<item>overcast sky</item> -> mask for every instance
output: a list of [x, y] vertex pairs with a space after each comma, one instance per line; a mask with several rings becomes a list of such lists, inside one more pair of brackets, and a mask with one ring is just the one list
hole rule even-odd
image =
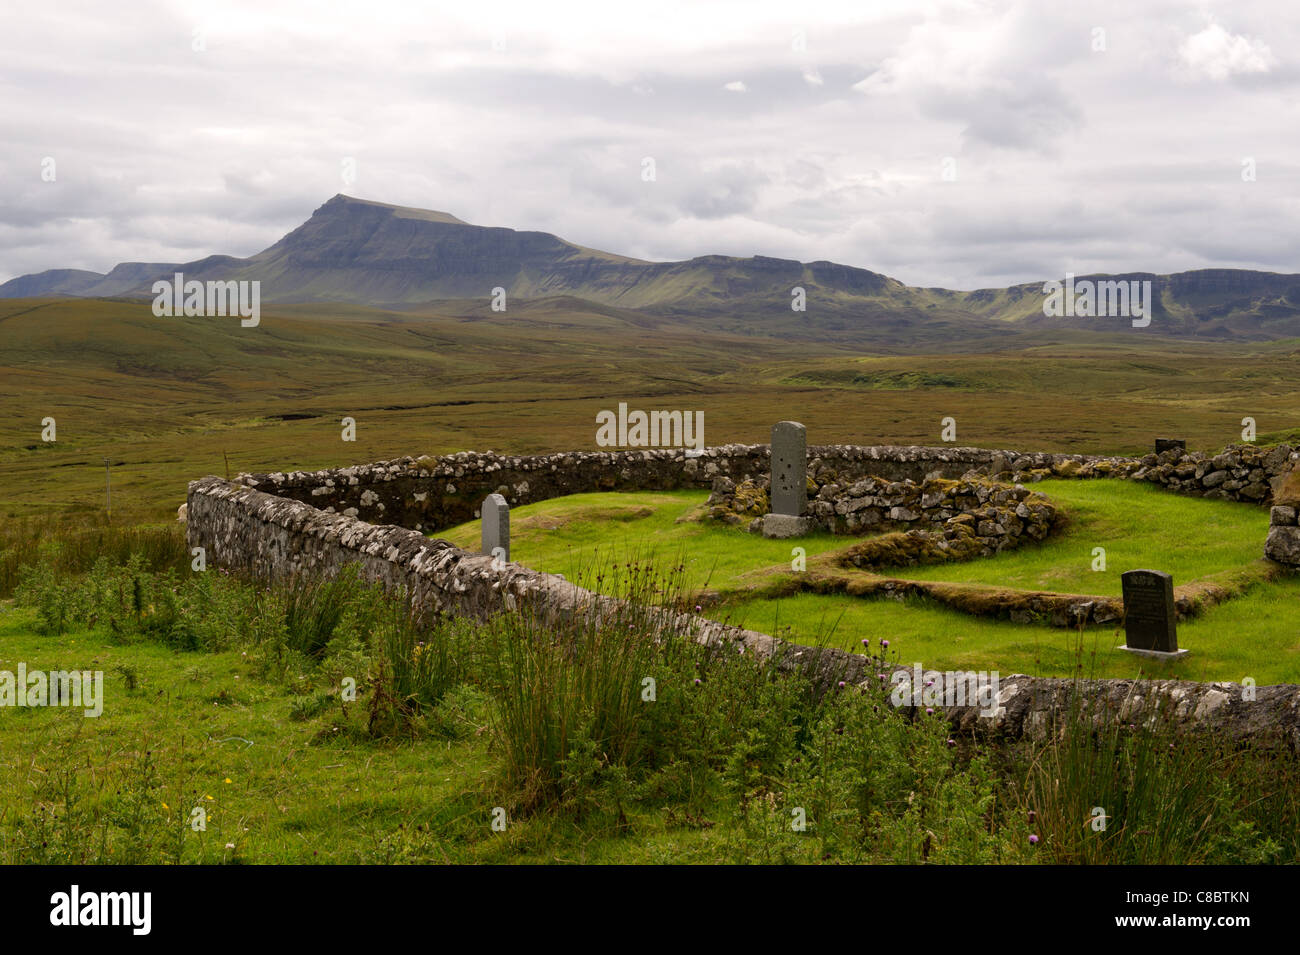
[[[594, 2], [225, 2], [45, 0], [5, 3], [0, 13], [0, 279], [61, 266], [105, 271], [120, 261], [185, 261], [215, 252], [247, 256], [273, 243], [335, 193], [446, 211], [472, 223], [553, 232], [576, 243], [658, 261], [714, 253], [831, 260], [880, 271], [914, 285], [977, 288], [1092, 271], [1171, 271], [1218, 266], [1300, 271], [1296, 246], [1300, 8], [1291, 0], [1211, 2], [895, 2], [598, 0]], [[655, 181], [643, 179], [644, 158], [654, 158]]]

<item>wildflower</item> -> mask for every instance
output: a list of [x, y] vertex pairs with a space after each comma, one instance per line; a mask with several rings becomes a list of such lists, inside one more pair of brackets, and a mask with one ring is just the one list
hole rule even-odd
[[224, 783], [228, 784], [232, 783], [232, 780], [228, 777], [224, 778]]
[[887, 639], [881, 639], [881, 647], [887, 649], [891, 643]]
[[699, 678], [695, 678], [694, 683], [697, 686], [702, 684], [702, 680]]
[[695, 607], [695, 612], [699, 613], [700, 612], [702, 611], [702, 606], [698, 604]]
[[926, 713], [929, 714], [933, 714], [935, 710], [931, 707], [927, 707], [926, 709]]
[[1028, 820], [1032, 825], [1036, 820], [1036, 811], [1032, 810], [1028, 810]]
[[1038, 844], [1039, 838], [1036, 834], [1031, 834], [1029, 837], [1029, 843], [1032, 845]]
[[842, 689], [846, 685], [845, 681], [839, 681], [838, 683], [838, 687]]
[[955, 746], [955, 740], [951, 738], [948, 738], [946, 742], [947, 742], [947, 745], [951, 746]]

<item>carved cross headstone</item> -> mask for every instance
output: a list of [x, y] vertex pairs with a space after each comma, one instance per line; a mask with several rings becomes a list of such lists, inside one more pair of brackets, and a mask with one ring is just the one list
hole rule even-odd
[[773, 426], [771, 442], [771, 512], [778, 515], [799, 516], [803, 514], [807, 504], [806, 478], [807, 472], [806, 429], [801, 423], [790, 421], [782, 421]]

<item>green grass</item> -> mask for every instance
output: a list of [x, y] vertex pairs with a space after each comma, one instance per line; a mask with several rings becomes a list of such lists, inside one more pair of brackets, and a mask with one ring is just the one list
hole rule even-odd
[[[852, 649], [864, 638], [888, 638], [907, 662], [922, 661], [926, 666], [1063, 676], [1077, 674], [1081, 640], [1087, 661], [1085, 676], [1131, 677], [1143, 672], [1195, 680], [1239, 680], [1250, 675], [1260, 684], [1300, 681], [1300, 577], [1252, 585], [1245, 593], [1179, 626], [1180, 645], [1194, 651], [1181, 662], [1161, 666], [1114, 649], [1125, 642], [1120, 628], [1091, 628], [1081, 636], [1075, 631], [971, 616], [922, 598], [906, 600], [809, 594], [778, 598], [736, 598], [735, 591], [762, 580], [753, 572], [775, 567], [788, 574], [791, 546], [805, 547], [809, 557], [849, 546], [855, 539], [819, 534], [794, 542], [763, 539], [739, 527], [679, 520], [698, 512], [707, 492], [678, 491], [574, 495], [512, 509], [512, 559], [536, 570], [561, 574], [594, 589], [616, 593], [614, 565], [653, 561], [681, 567], [685, 590], [710, 589], [734, 596], [707, 614], [745, 627], [807, 643], [829, 642]], [[1219, 572], [1241, 569], [1260, 557], [1268, 520], [1267, 510], [1245, 504], [1183, 497], [1136, 482], [1051, 480], [1034, 485], [1065, 509], [1071, 520], [1061, 535], [1045, 543], [970, 562], [886, 570], [898, 577], [1118, 596], [1120, 572], [1151, 566], [1174, 574], [1176, 585]], [[438, 535], [469, 549], [478, 549], [479, 523], [471, 522]], [[1095, 546], [1106, 547], [1107, 571], [1091, 570]]]
[[[905, 568], [882, 568], [881, 573], [913, 579], [981, 583], [1018, 588], [1107, 596], [1121, 595], [1120, 575], [1126, 570], [1152, 568], [1173, 574], [1175, 586], [1260, 559], [1269, 521], [1267, 509], [1255, 505], [1193, 498], [1173, 494], [1150, 484], [1107, 479], [1103, 480], [1049, 480], [1028, 486], [1047, 495], [1069, 518], [1066, 527], [1043, 544], [1024, 547], [991, 558], [961, 563]], [[1105, 571], [1093, 570], [1094, 549], [1105, 549]]]
[[[7, 414], [0, 424], [0, 515], [11, 517], [75, 511], [103, 518], [106, 456], [111, 463], [115, 523], [172, 521], [188, 481], [207, 474], [332, 467], [400, 456], [490, 449], [517, 454], [595, 448], [595, 415], [621, 396], [640, 407], [702, 410], [708, 444], [766, 442], [773, 422], [793, 418], [807, 424], [810, 443], [935, 444], [945, 415], [958, 417], [958, 442], [981, 447], [1074, 452], [1129, 453], [1149, 449], [1156, 433], [1184, 437], [1192, 448], [1211, 449], [1239, 440], [1243, 407], [1257, 420], [1260, 436], [1291, 433], [1300, 422], [1300, 397], [1288, 384], [1296, 359], [1296, 342], [1228, 344], [1066, 330], [1021, 332], [975, 341], [954, 334], [910, 354], [879, 344], [763, 337], [780, 329], [742, 317], [702, 321], [686, 316], [659, 316], [565, 299], [511, 302], [509, 314], [492, 314], [482, 301], [399, 312], [338, 305], [267, 307], [257, 329], [209, 319], [156, 319], [147, 304], [97, 300], [6, 300], [0, 303], [0, 360]], [[41, 442], [41, 420], [57, 419], [58, 443]], [[356, 443], [342, 443], [340, 418], [357, 420]], [[845, 321], [845, 335], [864, 323]]]
[[[684, 590], [694, 591], [706, 587], [718, 589], [734, 586], [750, 571], [775, 565], [790, 566], [792, 546], [802, 546], [810, 556], [844, 547], [849, 541], [826, 533], [812, 534], [794, 544], [747, 533], [745, 526], [683, 520], [693, 515], [709, 496], [707, 491], [684, 491], [577, 494], [511, 509], [511, 560], [536, 570], [564, 575], [568, 579], [595, 584], [594, 575], [616, 564], [638, 563], [647, 559], [682, 566], [681, 580]], [[476, 520], [432, 535], [476, 552], [480, 545], [480, 523]]]
[[[727, 622], [801, 642], [828, 641], [831, 645], [860, 649], [861, 639], [888, 639], [903, 663], [919, 662], [934, 669], [966, 669], [1065, 677], [1132, 678], [1144, 673], [1148, 676], [1203, 681], [1239, 681], [1251, 676], [1259, 685], [1300, 682], [1300, 576], [1254, 586], [1246, 595], [1206, 610], [1201, 617], [1179, 624], [1179, 646], [1193, 652], [1176, 663], [1157, 663], [1114, 649], [1125, 642], [1121, 628], [1089, 628], [1083, 632], [970, 616], [921, 598], [898, 601], [881, 598], [800, 594], [778, 600], [750, 600], [713, 610], [708, 615]], [[1077, 650], [1083, 648], [1082, 668]]]
[[[339, 627], [324, 658], [299, 653], [277, 667], [276, 621], [289, 619], [296, 583], [265, 589], [222, 576], [178, 585], [170, 572], [146, 575], [144, 610], [135, 622], [102, 623], [117, 598], [104, 584], [144, 566], [138, 559], [126, 569], [100, 565], [87, 576], [32, 584], [67, 591], [74, 618], [98, 617], [101, 625], [49, 636], [28, 607], [0, 604], [0, 669], [91, 669], [106, 673], [102, 716], [60, 707], [0, 709], [0, 863], [510, 863], [926, 862], [935, 863], [1134, 862], [1294, 862], [1300, 852], [1295, 761], [1206, 739], [1178, 740], [1157, 720], [1132, 733], [1111, 713], [1096, 747], [1092, 729], [1066, 719], [1064, 736], [988, 749], [956, 735], [941, 718], [895, 710], [873, 691], [816, 693], [805, 680], [735, 653], [714, 654], [687, 640], [646, 640], [637, 610], [601, 626], [551, 629], [508, 614], [484, 625], [411, 631], [396, 604], [355, 588], [313, 591], [315, 599], [338, 610]], [[416, 667], [439, 639], [453, 639], [456, 664], [410, 686], [397, 719], [375, 727], [374, 714], [396, 699], [384, 675], [399, 658]], [[160, 586], [174, 588], [179, 618], [209, 637], [187, 652], [150, 621]], [[1104, 838], [1078, 832], [1079, 807], [1096, 806], [1099, 792], [1112, 819]], [[345, 702], [339, 676], [356, 674], [359, 695]], [[393, 611], [397, 626], [387, 637], [374, 634]], [[206, 812], [206, 829], [192, 828], [196, 807]], [[792, 811], [807, 819], [806, 830], [791, 826]], [[504, 809], [504, 830], [491, 824]]]

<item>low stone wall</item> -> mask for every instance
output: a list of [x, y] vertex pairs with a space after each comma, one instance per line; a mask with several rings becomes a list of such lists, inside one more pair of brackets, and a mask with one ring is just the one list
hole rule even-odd
[[1300, 564], [1300, 519], [1300, 468], [1291, 472], [1282, 482], [1275, 495], [1275, 503], [1270, 512], [1270, 526], [1265, 545], [1265, 556], [1280, 563], [1294, 566]]
[[[189, 546], [205, 548], [211, 563], [265, 578], [285, 578], [301, 572], [332, 574], [353, 563], [370, 580], [406, 590], [424, 611], [479, 617], [526, 608], [553, 622], [594, 614], [612, 614], [621, 606], [617, 600], [591, 593], [559, 577], [542, 574], [512, 563], [494, 568], [492, 558], [470, 553], [402, 527], [374, 525], [211, 476], [190, 484], [187, 501]], [[1042, 737], [1076, 700], [1095, 713], [1108, 706], [1133, 708], [1143, 699], [1158, 698], [1170, 702], [1178, 725], [1207, 730], [1229, 739], [1245, 739], [1300, 748], [1300, 687], [1289, 685], [1252, 688], [1255, 697], [1249, 700], [1237, 683], [1204, 684], [1174, 681], [1073, 681], [1012, 676], [1002, 680], [993, 710], [983, 714], [974, 706], [944, 707], [947, 717], [959, 730], [994, 738]], [[883, 674], [881, 664], [861, 655], [789, 644], [765, 634], [729, 626], [690, 614], [663, 612], [654, 626], [685, 634], [702, 643], [778, 659], [783, 667], [805, 667], [825, 688], [839, 685], [875, 686], [893, 672]]]
[[1035, 480], [1047, 477], [1086, 478], [1119, 478], [1154, 483], [1174, 492], [1213, 499], [1235, 500], [1264, 505], [1271, 500], [1277, 485], [1300, 459], [1300, 452], [1284, 444], [1279, 446], [1231, 445], [1218, 454], [1172, 450], [1136, 458], [1109, 457], [1077, 461], [1068, 457], [1055, 461], [1048, 468], [1032, 468], [1017, 475], [1018, 480]]
[[[808, 478], [808, 514], [814, 527], [839, 535], [879, 534], [884, 531], [904, 531], [874, 539], [852, 550], [853, 564], [865, 568], [938, 562], [991, 555], [1029, 540], [1044, 540], [1056, 525], [1057, 510], [1045, 496], [1018, 485], [1003, 484], [983, 479], [949, 480], [935, 477], [922, 483], [867, 477], [846, 486], [832, 482], [819, 485], [813, 477]], [[727, 477], [716, 477], [707, 505], [709, 518], [727, 523], [749, 522], [750, 531], [760, 531], [763, 517], [769, 510], [769, 475], [760, 480], [747, 480], [737, 484]]]
[[[708, 489], [719, 476], [738, 482], [766, 474], [770, 466], [768, 445], [726, 445], [697, 452], [682, 449], [600, 452], [571, 452], [532, 456], [510, 456], [468, 451], [439, 457], [402, 458], [373, 464], [310, 472], [297, 471], [239, 475], [237, 481], [258, 490], [307, 503], [324, 510], [431, 532], [475, 519], [483, 499], [490, 493], [500, 493], [514, 506], [582, 492], [695, 488]], [[811, 446], [808, 450], [810, 475], [822, 482], [850, 482], [870, 477], [920, 482], [930, 477], [955, 478], [1009, 457], [1026, 470], [1050, 468], [1057, 459], [1085, 463], [1107, 459], [1075, 455], [1028, 454], [963, 447]]]
[[[237, 480], [255, 489], [307, 503], [327, 511], [432, 532], [474, 519], [486, 495], [500, 492], [513, 507], [580, 492], [693, 488], [708, 489], [719, 476], [737, 482], [759, 478], [769, 471], [768, 445], [723, 445], [698, 452], [684, 449], [578, 452], [528, 456], [465, 452], [437, 457], [404, 458], [331, 470], [241, 474]], [[1153, 482], [1176, 492], [1264, 504], [1271, 500], [1271, 486], [1300, 456], [1287, 444], [1270, 449], [1248, 445], [1231, 447], [1219, 455], [1171, 452], [1135, 458], [1015, 452], [962, 447], [834, 446], [809, 446], [809, 475], [819, 487], [833, 482], [845, 486], [869, 477], [920, 483], [935, 477], [954, 479], [973, 473], [1022, 481], [1053, 477], [1112, 477]]]

